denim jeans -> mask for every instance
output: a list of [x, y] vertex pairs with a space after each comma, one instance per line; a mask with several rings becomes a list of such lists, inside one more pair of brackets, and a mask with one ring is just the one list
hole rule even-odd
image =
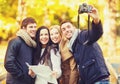
[[95, 83], [96, 84], [110, 84], [110, 81], [108, 80], [102, 80]]

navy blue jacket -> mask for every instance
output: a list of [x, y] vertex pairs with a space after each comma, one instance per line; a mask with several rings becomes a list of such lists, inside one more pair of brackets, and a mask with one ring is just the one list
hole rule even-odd
[[89, 34], [88, 35], [88, 30], [84, 31], [81, 31], [75, 41], [72, 47], [73, 49], [73, 54], [78, 65], [79, 65], [80, 77], [81, 79], [80, 84], [94, 84], [95, 82], [107, 77], [110, 75], [105, 63], [105, 60], [104, 60], [102, 52], [99, 45], [96, 42], [101, 36], [103, 33], [101, 22], [100, 23], [96, 25], [97, 24], [92, 23], [92, 30], [89, 30]]
[[18, 37], [16, 38], [9, 41], [11, 42], [9, 42], [5, 58], [4, 65], [8, 73], [7, 74], [6, 84], [34, 84], [32, 83], [33, 79], [28, 75], [28, 68], [25, 63], [25, 62], [29, 62], [27, 63], [32, 64], [32, 56], [33, 48], [28, 46], [20, 37]]

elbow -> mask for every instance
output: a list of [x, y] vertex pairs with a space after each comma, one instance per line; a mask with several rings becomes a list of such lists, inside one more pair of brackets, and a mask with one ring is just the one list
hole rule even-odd
[[101, 31], [100, 35], [101, 33], [101, 37], [103, 35], [103, 31]]
[[98, 38], [99, 38], [103, 35], [103, 31], [102, 30], [99, 34]]
[[9, 71], [9, 63], [5, 62], [4, 63], [4, 68], [7, 70], [5, 71]]
[[99, 39], [103, 34], [103, 30], [99, 30], [96, 34], [97, 38]]

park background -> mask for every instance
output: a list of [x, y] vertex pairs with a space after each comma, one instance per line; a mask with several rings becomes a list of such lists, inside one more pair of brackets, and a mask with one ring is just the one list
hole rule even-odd
[[[21, 20], [25, 18], [26, 17], [34, 17], [38, 24], [38, 27], [44, 25], [49, 27], [51, 25], [57, 24], [59, 25], [61, 21], [65, 20], [69, 20], [73, 22], [76, 27], [78, 27], [77, 23], [78, 11], [79, 7], [83, 2], [94, 6], [98, 9], [100, 18], [103, 26], [104, 33], [103, 35], [98, 41], [103, 51], [104, 56], [107, 61], [111, 64], [113, 63], [120, 64], [120, 0], [0, 0], [0, 77], [2, 76], [3, 78], [3, 74], [6, 73], [3, 66], [5, 54], [8, 42], [10, 38], [15, 36], [16, 34], [16, 32], [20, 27]], [[87, 29], [87, 23], [88, 17], [87, 19], [87, 14], [83, 13], [85, 14], [80, 14], [80, 24], [79, 22], [80, 28], [81, 30], [86, 29]], [[117, 84], [116, 82], [116, 74], [117, 76], [120, 71], [120, 67], [116, 72], [113, 71], [116, 71], [113, 66], [111, 73], [115, 75], [111, 77], [112, 83], [110, 84]], [[3, 83], [4, 84], [4, 80], [0, 83]]]

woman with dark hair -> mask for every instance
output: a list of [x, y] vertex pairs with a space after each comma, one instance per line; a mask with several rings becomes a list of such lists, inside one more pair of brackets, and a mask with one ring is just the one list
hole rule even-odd
[[[51, 76], [55, 77], [56, 79], [60, 77], [61, 73], [61, 67], [60, 69], [61, 62], [61, 58], [59, 53], [56, 49], [56, 48], [51, 45], [52, 43], [50, 37], [49, 29], [47, 27], [43, 26], [39, 27], [36, 33], [36, 40], [37, 46], [34, 52], [34, 56], [33, 63], [35, 65], [40, 65], [38, 64], [48, 66], [50, 67], [52, 71]], [[37, 80], [37, 76], [36, 79], [35, 84], [40, 84], [38, 83], [43, 84], [49, 84], [49, 82], [42, 78], [41, 79], [39, 78], [41, 80]], [[34, 76], [35, 75], [33, 71], [31, 70], [30, 69], [29, 74], [31, 74], [31, 76]]]
[[[35, 51], [34, 55], [35, 54], [34, 58], [33, 62], [34, 60], [33, 64], [35, 64], [35, 65], [39, 63], [41, 59], [42, 60], [45, 61], [45, 56], [43, 55], [47, 53], [47, 55], [50, 51], [49, 48], [50, 50], [51, 40], [49, 36], [50, 35], [49, 32], [48, 28], [44, 26], [40, 26], [42, 27], [39, 27], [36, 33], [36, 39], [35, 40], [37, 44], [37, 46], [35, 50]], [[44, 49], [44, 54], [41, 56], [40, 56], [43, 52]], [[42, 32], [43, 32], [43, 33], [42, 34]], [[44, 36], [44, 34], [45, 34], [45, 35]]]

